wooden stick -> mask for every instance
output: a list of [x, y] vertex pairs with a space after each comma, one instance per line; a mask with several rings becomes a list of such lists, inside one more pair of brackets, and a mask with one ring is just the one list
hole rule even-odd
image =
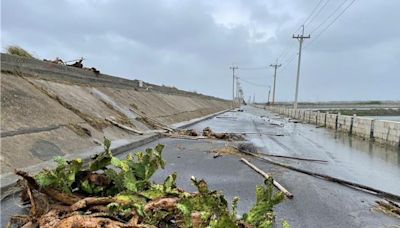
[[150, 122], [155, 125], [155, 126], [168, 131], [172, 132], [175, 130], [162, 123], [158, 121], [157, 120], [143, 114], [138, 112], [131, 108], [128, 109], [141, 117], [141, 118], [145, 118]]
[[114, 125], [122, 129], [133, 132], [138, 134], [143, 135], [143, 132], [137, 130], [127, 126], [121, 124], [115, 121], [110, 118], [106, 117], [108, 118], [105, 119]]
[[271, 154], [257, 153], [258, 155], [263, 156], [277, 157], [282, 158], [298, 160], [304, 161], [317, 162], [323, 162], [325, 163], [329, 161], [317, 159], [304, 158], [296, 157], [281, 155]]
[[[253, 164], [248, 161], [247, 159], [243, 158], [241, 158], [242, 163], [243, 162], [260, 174], [265, 178], [267, 179], [271, 177], [266, 173], [257, 167]], [[292, 199], [293, 198], [293, 194], [291, 193], [274, 179], [273, 178], [273, 183], [275, 187], [276, 187], [285, 194], [288, 198]]]
[[[280, 155], [272, 154], [267, 154], [258, 152], [254, 152], [253, 154], [261, 156], [265, 156], [276, 157], [290, 159], [306, 161], [315, 162], [329, 162], [325, 160], [316, 159], [306, 158], [295, 157], [291, 156]], [[236, 146], [231, 146], [233, 147], [239, 151], [246, 154], [250, 153], [251, 152], [241, 151], [240, 151], [238, 147]]]
[[323, 174], [321, 174], [298, 168], [288, 165], [273, 161], [269, 159], [256, 154], [243, 151], [239, 151], [241, 152], [248, 155], [255, 157], [259, 159], [278, 166], [282, 167], [298, 172], [322, 179], [340, 184], [349, 187], [353, 189], [360, 190], [364, 192], [370, 193], [380, 197], [392, 199], [396, 201], [400, 201], [400, 196], [387, 192], [367, 186], [360, 184], [344, 180], [338, 178]]

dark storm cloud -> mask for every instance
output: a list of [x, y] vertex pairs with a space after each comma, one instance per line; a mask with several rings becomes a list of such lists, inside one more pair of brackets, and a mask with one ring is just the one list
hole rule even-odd
[[[153, 83], [171, 85], [187, 90], [191, 90], [226, 98], [231, 96], [231, 73], [228, 68], [232, 63], [242, 66], [266, 66], [273, 62], [288, 46], [292, 47], [283, 62], [297, 51], [297, 41], [291, 38], [292, 34], [306, 18], [318, 1], [276, 1], [178, 1], [174, 0], [160, 1], [134, 1], [92, 0], [88, 1], [70, 0], [61, 1], [41, 0], [32, 1], [16, 0], [4, 0], [2, 4], [2, 46], [17, 44], [36, 54], [39, 58], [53, 58], [58, 56], [68, 60], [84, 56], [87, 65], [94, 66], [106, 73], [131, 78], [139, 78]], [[397, 0], [385, 1], [369, 0], [357, 2], [325, 33], [304, 51], [300, 89], [300, 100], [349, 100], [372, 99], [400, 99], [400, 93], [395, 85], [400, 83], [397, 65], [400, 54], [400, 30], [395, 27], [400, 18], [396, 11], [400, 5]], [[295, 59], [279, 73], [277, 93], [277, 98], [284, 100], [291, 100], [293, 96], [296, 63]], [[259, 71], [239, 71], [237, 75], [246, 80], [261, 84], [272, 84], [272, 69], [267, 69]], [[257, 100], [265, 100], [267, 89], [242, 82], [246, 96], [256, 94]], [[340, 2], [331, 0], [326, 8], [305, 30], [308, 31], [319, 24]]]

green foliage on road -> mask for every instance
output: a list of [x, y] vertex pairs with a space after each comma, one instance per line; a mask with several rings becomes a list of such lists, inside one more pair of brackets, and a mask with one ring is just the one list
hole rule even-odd
[[[104, 206], [105, 213], [103, 216], [123, 224], [134, 224], [138, 226], [154, 227], [212, 227], [216, 228], [233, 227], [257, 227], [268, 228], [273, 227], [275, 219], [273, 208], [285, 198], [282, 192], [274, 193], [272, 179], [266, 179], [264, 185], [256, 187], [256, 203], [250, 210], [241, 217], [237, 216], [238, 196], [233, 199], [231, 211], [227, 201], [221, 192], [210, 190], [205, 180], [198, 180], [193, 176], [191, 180], [198, 192], [192, 193], [186, 192], [176, 186], [177, 174], [168, 175], [164, 182], [160, 184], [153, 183], [151, 179], [156, 171], [165, 167], [165, 160], [161, 157], [164, 146], [160, 144], [153, 148], [146, 149], [145, 151], [127, 155], [126, 159], [120, 159], [112, 155], [110, 148], [111, 142], [105, 138], [104, 145], [104, 152], [92, 158], [88, 166], [84, 166], [82, 160], [78, 159], [67, 161], [61, 158], [55, 158], [58, 165], [54, 170], [44, 170], [34, 177], [40, 188], [51, 188], [64, 193], [94, 200], [98, 199], [97, 206]], [[74, 213], [89, 215], [94, 214], [93, 210], [89, 210], [89, 206], [79, 207], [79, 211], [71, 212], [58, 219], [66, 219]], [[289, 225], [285, 222], [281, 225], [285, 228]], [[107, 203], [101, 204], [105, 198]], [[38, 222], [42, 218], [35, 218]]]

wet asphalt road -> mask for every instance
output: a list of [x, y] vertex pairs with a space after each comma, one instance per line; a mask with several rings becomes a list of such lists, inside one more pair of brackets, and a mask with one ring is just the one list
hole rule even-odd
[[[301, 168], [326, 174], [373, 187], [400, 195], [400, 151], [392, 148], [377, 145], [323, 128], [317, 128], [312, 125], [290, 123], [285, 119], [263, 110], [245, 106], [244, 112], [229, 112], [192, 126], [199, 131], [209, 125], [215, 132], [229, 132], [246, 133], [246, 138], [257, 146], [260, 152], [327, 160], [328, 164], [275, 158], [274, 160]], [[249, 158], [249, 160], [265, 171], [271, 174], [279, 182], [294, 194], [294, 199], [287, 199], [276, 207], [277, 225], [285, 218], [294, 227], [394, 227], [400, 225], [400, 219], [389, 216], [373, 210], [374, 201], [379, 199], [374, 196], [333, 183], [291, 171]], [[255, 201], [255, 186], [263, 184], [263, 178], [248, 167], [239, 161], [239, 157], [231, 155], [214, 159], [211, 150], [225, 146], [227, 142], [212, 140], [193, 140], [164, 138], [139, 148], [139, 150], [161, 143], [165, 145], [164, 156], [167, 162], [166, 168], [156, 173], [154, 180], [161, 183], [168, 174], [178, 172], [178, 185], [190, 191], [195, 190], [191, 184], [190, 177], [205, 178], [211, 188], [223, 191], [229, 202], [235, 196], [240, 196], [239, 213], [247, 211]], [[17, 201], [11, 197], [1, 202], [2, 216], [1, 222], [3, 228], [10, 214], [15, 214], [19, 209], [15, 205]]]

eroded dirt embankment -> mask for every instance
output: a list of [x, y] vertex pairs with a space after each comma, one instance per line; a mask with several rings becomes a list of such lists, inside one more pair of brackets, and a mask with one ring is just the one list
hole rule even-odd
[[[138, 134], [133, 131], [145, 133], [158, 128], [160, 124], [167, 125], [196, 118], [227, 109], [231, 104], [227, 101], [177, 90], [172, 92], [156, 86], [146, 86], [141, 88], [132, 85], [116, 86], [108, 76], [108, 83], [99, 82], [102, 76], [97, 80], [92, 78], [85, 83], [69, 80], [67, 66], [63, 73], [57, 78], [57, 70], [48, 78], [50, 70], [47, 66], [47, 71], [37, 71], [23, 68], [25, 65], [16, 65], [18, 70], [5, 70], [13, 60], [4, 60], [2, 55], [1, 92], [1, 173], [9, 172], [16, 168], [27, 167], [48, 160], [57, 155], [64, 155], [97, 146], [106, 137], [112, 140], [134, 137]], [[30, 64], [38, 68], [43, 67], [39, 64], [51, 64], [38, 61]], [[116, 123], [135, 131], [124, 129], [114, 125]], [[74, 74], [80, 73], [73, 68]]]

